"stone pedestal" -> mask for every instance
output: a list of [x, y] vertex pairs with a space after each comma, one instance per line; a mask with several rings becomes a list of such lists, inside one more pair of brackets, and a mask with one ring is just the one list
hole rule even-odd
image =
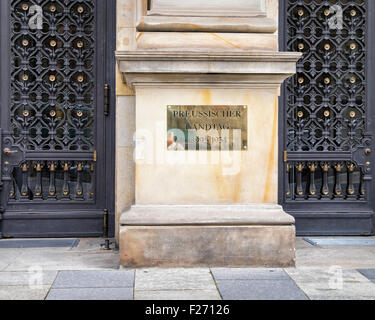
[[294, 218], [284, 213], [281, 207], [274, 205], [229, 205], [225, 206], [211, 205], [179, 205], [151, 206], [134, 206], [122, 215], [120, 222], [121, 226], [120, 243], [121, 248], [120, 257], [121, 264], [130, 267], [192, 267], [205, 266], [228, 267], [285, 267], [294, 266], [295, 248], [294, 249], [295, 237]]
[[[297, 61], [302, 54], [277, 52], [277, 25], [267, 17], [262, 0], [242, 1], [224, 1], [221, 8], [199, 7], [196, 0], [190, 3], [191, 7], [185, 7], [181, 1], [167, 0], [155, 0], [149, 12], [139, 19], [136, 49], [129, 51], [118, 51], [116, 55], [123, 82], [132, 87], [136, 95], [135, 178], [135, 204], [123, 213], [120, 219], [120, 263], [127, 267], [192, 267], [196, 266], [227, 267], [285, 267], [294, 265], [295, 237], [294, 219], [288, 215], [277, 204], [278, 186], [278, 99], [280, 86], [285, 79], [295, 73]], [[167, 106], [197, 106], [201, 107], [240, 106], [246, 108], [246, 116], [242, 119], [246, 124], [246, 147], [241, 149], [203, 151], [199, 150], [188, 150], [172, 151], [167, 148]], [[233, 12], [228, 19], [224, 16], [230, 6]]]

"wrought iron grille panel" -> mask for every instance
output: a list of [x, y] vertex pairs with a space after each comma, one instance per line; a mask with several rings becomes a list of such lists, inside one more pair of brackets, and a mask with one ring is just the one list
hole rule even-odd
[[[288, 80], [286, 85], [287, 105], [287, 150], [291, 152], [330, 152], [353, 151], [364, 144], [366, 139], [366, 79], [365, 75], [366, 55], [365, 47], [366, 25], [366, 1], [362, 0], [311, 1], [301, 0], [289, 0], [287, 11], [287, 50], [303, 52], [303, 56], [297, 65], [297, 74]], [[330, 27], [329, 21], [337, 14], [329, 9], [334, 5], [339, 5], [343, 11], [343, 29]]]
[[[95, 88], [93, 63], [95, 54], [94, 45], [94, 2], [90, 0], [34, 0], [30, 1], [11, 0], [11, 99], [10, 116], [14, 143], [29, 151], [93, 151], [95, 142], [94, 136], [95, 126], [94, 92]], [[34, 4], [43, 8], [43, 30], [30, 28], [29, 24], [33, 14], [29, 10]]]
[[[96, 53], [95, 28], [96, 21], [95, 12], [96, 0], [12, 0], [10, 8], [11, 82], [11, 95], [9, 111], [10, 127], [10, 138], [6, 138], [12, 148], [18, 148], [24, 155], [28, 154], [42, 160], [32, 160], [24, 159], [18, 164], [12, 167], [9, 174], [10, 185], [8, 203], [11, 204], [65, 201], [86, 201], [93, 202], [95, 198], [95, 159], [87, 160], [87, 154], [96, 154], [95, 148], [96, 118], [96, 82], [95, 57]], [[37, 27], [33, 18], [38, 11], [35, 6], [42, 8], [42, 29]], [[29, 25], [32, 19], [35, 26]]]
[[[285, 90], [285, 145], [289, 156], [286, 163], [285, 194], [286, 201], [301, 201], [305, 200], [326, 201], [366, 201], [370, 168], [365, 156], [361, 156], [361, 161], [355, 161], [370, 144], [371, 138], [368, 127], [368, 117], [366, 73], [367, 0], [288, 0], [286, 7], [285, 40], [286, 50], [302, 52], [303, 56], [297, 65], [297, 74], [286, 81]], [[342, 11], [342, 27], [338, 20]]]
[[25, 161], [21, 166], [13, 170], [9, 195], [9, 203], [25, 202], [32, 201], [35, 203], [47, 201], [54, 202], [58, 200], [63, 201], [90, 201], [94, 200], [95, 194], [95, 165], [93, 161], [58, 161], [54, 160], [50, 161]]
[[288, 161], [286, 168], [286, 201], [301, 201], [305, 200], [314, 201], [366, 201], [367, 191], [368, 188], [366, 178], [366, 172], [364, 168], [356, 166], [353, 162], [349, 161]]

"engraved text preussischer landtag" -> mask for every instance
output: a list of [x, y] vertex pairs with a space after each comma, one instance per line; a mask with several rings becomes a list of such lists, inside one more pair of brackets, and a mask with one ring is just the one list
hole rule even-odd
[[183, 150], [247, 150], [247, 127], [248, 123], [247, 112], [247, 106], [241, 105], [230, 106], [228, 105], [171, 105], [167, 107], [167, 144], [168, 150], [172, 150], [176, 151]]

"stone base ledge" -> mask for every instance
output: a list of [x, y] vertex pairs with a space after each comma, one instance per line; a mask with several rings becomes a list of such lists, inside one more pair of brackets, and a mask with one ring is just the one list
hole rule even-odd
[[137, 205], [130, 207], [127, 211], [123, 213], [120, 219], [120, 225], [153, 226], [184, 225], [261, 225], [265, 226], [270, 225], [294, 225], [295, 219], [283, 211], [282, 207], [277, 205], [257, 204], [245, 204], [243, 205], [143, 205]]
[[140, 267], [290, 267], [295, 265], [295, 234], [294, 219], [282, 211], [281, 207], [274, 205], [241, 205], [219, 206], [133, 206], [121, 216], [120, 223], [120, 264], [129, 268]]

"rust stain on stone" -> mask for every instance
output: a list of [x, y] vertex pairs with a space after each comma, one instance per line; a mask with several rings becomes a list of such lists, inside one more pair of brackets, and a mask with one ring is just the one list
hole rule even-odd
[[223, 38], [217, 35], [218, 34], [211, 33], [212, 36], [224, 42], [232, 47], [239, 48], [237, 49], [242, 49], [241, 47], [235, 44], [230, 41]]
[[141, 32], [137, 35], [136, 40], [137, 41], [142, 37], [143, 33], [144, 32]]
[[218, 166], [218, 167], [215, 173], [218, 196], [222, 203], [239, 203], [240, 199], [241, 178], [239, 174], [232, 176], [229, 175], [225, 176], [223, 174], [223, 170], [222, 166]]
[[272, 130], [271, 144], [269, 155], [266, 180], [264, 192], [263, 202], [266, 203], [271, 202], [272, 195], [270, 193], [273, 186], [272, 185], [274, 181], [273, 180], [273, 174], [275, 155], [276, 157], [275, 150], [275, 143], [277, 140], [277, 114], [278, 106], [277, 101], [275, 98], [274, 107], [274, 114]]
[[122, 46], [125, 47], [129, 45], [129, 38], [123, 38], [122, 41]]
[[203, 97], [203, 102], [205, 105], [209, 105], [212, 104], [211, 93], [212, 92], [208, 89], [206, 89], [202, 91]]
[[[193, 29], [204, 32], [205, 28], [201, 26], [194, 24], [187, 24], [187, 26], [191, 28], [192, 29]], [[190, 31], [189, 29], [186, 31]]]
[[[241, 169], [238, 173], [228, 174], [224, 174], [226, 166], [223, 162], [223, 158], [219, 154], [217, 159], [220, 161], [217, 165], [211, 165], [211, 174], [215, 179], [216, 190], [219, 203], [239, 203], [241, 199], [241, 187], [242, 189], [241, 180]], [[213, 162], [214, 155], [210, 154], [211, 158], [209, 160]], [[236, 157], [233, 153], [231, 157]]]

